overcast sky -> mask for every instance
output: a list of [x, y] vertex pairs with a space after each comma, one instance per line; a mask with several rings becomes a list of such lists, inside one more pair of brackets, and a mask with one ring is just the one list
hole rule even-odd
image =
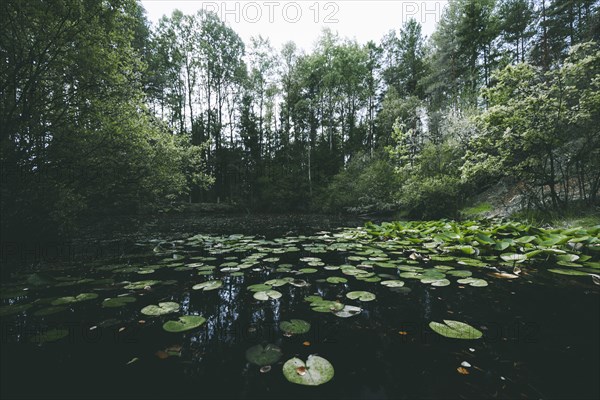
[[393, 29], [398, 29], [408, 18], [413, 17], [422, 24], [424, 34], [429, 36], [433, 31], [447, 2], [427, 0], [416, 1], [396, 0], [380, 1], [358, 0], [326, 1], [304, 0], [289, 1], [285, 0], [231, 1], [165, 0], [140, 0], [147, 12], [148, 19], [155, 25], [164, 14], [170, 15], [176, 8], [189, 15], [202, 8], [214, 11], [240, 35], [246, 44], [251, 37], [261, 35], [270, 39], [271, 43], [278, 49], [286, 41], [292, 40], [301, 48], [308, 51], [312, 48], [323, 27], [328, 27], [337, 32], [343, 37], [354, 38], [361, 44], [373, 39], [378, 44], [383, 35]]

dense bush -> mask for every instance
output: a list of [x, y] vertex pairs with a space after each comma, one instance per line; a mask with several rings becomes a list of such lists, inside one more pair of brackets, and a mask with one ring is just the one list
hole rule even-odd
[[328, 211], [339, 211], [343, 209], [356, 211], [383, 210], [393, 209], [397, 201], [394, 195], [400, 183], [398, 175], [393, 172], [393, 166], [388, 156], [384, 153], [377, 154], [372, 157], [363, 153], [354, 156], [344, 170], [334, 177], [326, 190], [321, 193], [316, 205]]

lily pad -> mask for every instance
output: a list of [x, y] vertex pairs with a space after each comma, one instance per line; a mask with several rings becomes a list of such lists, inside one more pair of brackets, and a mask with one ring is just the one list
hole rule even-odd
[[270, 290], [272, 287], [271, 285], [263, 284], [255, 284], [247, 287], [248, 290], [255, 292]]
[[283, 373], [288, 381], [297, 384], [311, 386], [317, 386], [326, 383], [332, 379], [334, 375], [334, 369], [331, 363], [327, 360], [319, 356], [314, 355], [310, 355], [305, 363], [303, 360], [295, 357], [286, 361], [283, 367]]
[[375, 300], [376, 296], [375, 294], [365, 291], [353, 291], [346, 294], [346, 297], [352, 300], [356, 300], [357, 299], [363, 302], [367, 302], [370, 301]]
[[80, 295], [74, 296], [61, 297], [51, 302], [51, 305], [57, 306], [58, 305], [63, 305], [75, 303], [85, 301], [96, 299], [99, 295], [95, 293], [81, 293]]
[[162, 302], [157, 305], [149, 305], [143, 308], [141, 311], [142, 314], [152, 316], [158, 316], [167, 314], [175, 312], [179, 310], [179, 304], [174, 302]]
[[386, 281], [381, 281], [380, 284], [387, 287], [401, 287], [405, 285], [404, 281], [398, 280], [384, 280]]
[[275, 287], [284, 286], [284, 285], [289, 283], [290, 281], [290, 279], [272, 279], [265, 282], [265, 285], [269, 285]]
[[195, 285], [191, 288], [194, 290], [200, 290], [207, 291], [214, 290], [220, 288], [223, 284], [223, 282], [219, 280], [212, 280], [204, 282]]
[[342, 318], [348, 318], [359, 314], [362, 312], [362, 308], [350, 305], [344, 305], [344, 309], [340, 310], [332, 313], [335, 315]]
[[272, 344], [268, 344], [263, 347], [262, 345], [258, 344], [247, 349], [246, 354], [246, 358], [249, 362], [262, 367], [269, 365], [275, 364], [282, 357], [282, 352], [280, 348]]
[[163, 328], [165, 331], [175, 333], [182, 332], [194, 329], [202, 325], [207, 321], [203, 316], [187, 315], [186, 316], [182, 316], [176, 321], [168, 321], [163, 324]]
[[264, 291], [259, 291], [254, 293], [253, 297], [258, 300], [265, 301], [267, 301], [273, 299], [277, 299], [281, 297], [282, 297], [282, 293], [279, 292], [274, 290], [268, 290]]
[[123, 288], [128, 289], [136, 290], [143, 289], [146, 287], [150, 286], [151, 287], [161, 282], [157, 280], [147, 280], [143, 281], [139, 281], [128, 284]]
[[292, 319], [289, 321], [282, 321], [279, 326], [282, 331], [293, 334], [301, 334], [305, 333], [309, 331], [311, 326], [309, 322], [299, 319]]
[[467, 324], [462, 322], [450, 320], [443, 320], [444, 324], [433, 321], [429, 323], [430, 328], [440, 335], [450, 338], [461, 339], [478, 339], [482, 337], [482, 332]]
[[328, 277], [326, 280], [327, 282], [333, 284], [346, 283], [349, 281], [345, 278], [341, 277]]
[[455, 270], [451, 271], [448, 271], [447, 274], [453, 276], [462, 278], [466, 278], [472, 276], [472, 275], [471, 271], [463, 270]]
[[467, 284], [474, 287], [483, 287], [488, 286], [488, 284], [486, 280], [476, 278], [468, 277], [470, 278], [466, 278], [457, 280], [457, 283], [462, 284]]
[[509, 253], [504, 253], [500, 255], [501, 259], [507, 262], [521, 263], [527, 260], [527, 256], [523, 254]]
[[103, 301], [102, 303], [102, 307], [114, 308], [119, 307], [125, 306], [127, 304], [132, 303], [136, 301], [136, 298], [129, 296], [124, 296], [122, 297], [108, 298]]
[[581, 271], [568, 269], [570, 270], [564, 269], [548, 269], [548, 271], [557, 274], [567, 275], [576, 276], [583, 276], [588, 275], [590, 274]]

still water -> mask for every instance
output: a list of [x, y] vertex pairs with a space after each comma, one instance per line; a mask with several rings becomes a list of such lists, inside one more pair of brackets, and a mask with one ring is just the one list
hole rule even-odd
[[[353, 230], [336, 228], [325, 231], [306, 229], [302, 233], [286, 231], [245, 234], [186, 234], [177, 239], [137, 239], [121, 257], [92, 262], [57, 263], [42, 273], [18, 273], [2, 284], [2, 332], [1, 397], [95, 398], [347, 398], [599, 398], [600, 363], [599, 289], [587, 277], [554, 275], [542, 268], [525, 270], [516, 278], [499, 278], [491, 268], [470, 268], [450, 259], [442, 261], [413, 257], [414, 251], [357, 238]], [[330, 361], [336, 371], [332, 380], [315, 388], [289, 383], [282, 373], [282, 363], [295, 356], [304, 360], [313, 353]], [[412, 269], [437, 273], [460, 270], [487, 282], [487, 286], [475, 287], [458, 283], [458, 278], [448, 275], [449, 286], [438, 287], [399, 275]], [[478, 340], [449, 339], [429, 329], [430, 321], [461, 320], [484, 333]], [[246, 359], [246, 350], [257, 344], [275, 344], [283, 355], [266, 373]], [[305, 298], [311, 295], [361, 308], [361, 312], [344, 319], [329, 312], [315, 312]], [[207, 319], [203, 326], [181, 333], [166, 332], [162, 323], [186, 315], [201, 315]], [[256, 300], [249, 286], [277, 278], [288, 279], [288, 283], [273, 287], [282, 297], [265, 301]], [[308, 333], [289, 336], [279, 328], [280, 322], [299, 318], [312, 324]], [[141, 308], [161, 302], [178, 302], [178, 311], [160, 316], [142, 315]], [[367, 291], [377, 297], [372, 301], [349, 300], [345, 295], [351, 291]], [[119, 307], [104, 307], [104, 299], [125, 296], [136, 299]], [[193, 290], [193, 285], [210, 280], [223, 282], [216, 290]], [[381, 280], [403, 280], [404, 286], [392, 288], [381, 285]], [[346, 283], [328, 283], [327, 277], [344, 277]], [[87, 293], [98, 295], [79, 298], [75, 296]]]

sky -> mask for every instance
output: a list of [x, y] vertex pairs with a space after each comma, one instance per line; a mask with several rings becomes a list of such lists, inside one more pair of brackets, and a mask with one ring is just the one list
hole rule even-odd
[[147, 12], [147, 18], [155, 25], [164, 14], [170, 15], [176, 8], [187, 14], [192, 14], [202, 8], [216, 12], [224, 21], [238, 33], [245, 43], [249, 43], [251, 37], [260, 35], [269, 39], [274, 48], [281, 48], [282, 43], [293, 40], [299, 48], [310, 51], [324, 27], [328, 27], [342, 37], [356, 39], [360, 44], [372, 40], [379, 44], [382, 37], [391, 30], [397, 30], [410, 18], [414, 18], [422, 24], [424, 34], [428, 36], [434, 31], [435, 26], [448, 2], [444, 0], [409, 1], [405, 0], [345, 0], [331, 1], [303, 0], [289, 1], [285, 0], [227, 1], [171, 0], [140, 0]]

